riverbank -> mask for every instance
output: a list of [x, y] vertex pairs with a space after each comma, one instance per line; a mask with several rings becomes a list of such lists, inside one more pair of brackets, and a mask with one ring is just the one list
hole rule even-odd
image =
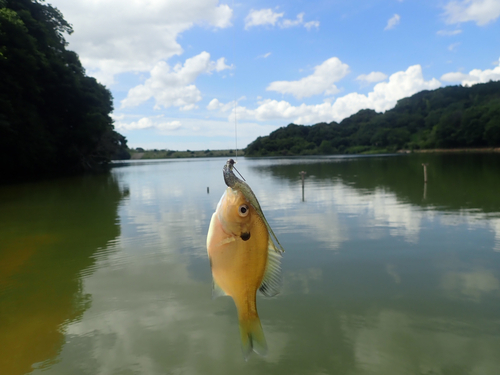
[[476, 153], [480, 152], [485, 153], [500, 152], [500, 148], [453, 148], [451, 149], [429, 149], [407, 150], [398, 150], [397, 153], [468, 153], [468, 152], [472, 153]]
[[[146, 150], [139, 152], [130, 149], [131, 158], [132, 160], [145, 159], [164, 159], [187, 158], [214, 157], [241, 157], [245, 156], [244, 150], [238, 150], [237, 155], [234, 150], [204, 150], [194, 151], [188, 150], [184, 151], [162, 150]], [[459, 148], [445, 149], [441, 148], [439, 149], [413, 149], [415, 150], [402, 149], [395, 152], [399, 154], [418, 153], [500, 153], [500, 148]], [[370, 150], [359, 152], [351, 152], [348, 154], [359, 155], [395, 153], [385, 149], [379, 149], [375, 150]], [[312, 154], [307, 156], [318, 155], [325, 155], [323, 154]], [[361, 148], [357, 151], [360, 151], [364, 148]], [[290, 155], [282, 155], [285, 156], [292, 156]]]
[[214, 157], [228, 157], [245, 156], [244, 150], [237, 150], [237, 154], [234, 150], [206, 150], [194, 151], [188, 150], [184, 151], [164, 150], [146, 150], [139, 152], [130, 149], [131, 159], [135, 160], [142, 159], [164, 159], [187, 158]]

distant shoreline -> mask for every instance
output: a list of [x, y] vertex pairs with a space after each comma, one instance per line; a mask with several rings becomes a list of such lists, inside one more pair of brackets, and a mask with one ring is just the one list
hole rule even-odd
[[[148, 160], [165, 159], [188, 158], [213, 157], [236, 157], [236, 153], [232, 150], [192, 151], [162, 151], [146, 150], [143, 152], [139, 152], [131, 151], [131, 156], [130, 160]], [[397, 154], [426, 153], [500, 153], [500, 148], [489, 147], [491, 148], [474, 148], [428, 149], [418, 149], [414, 150], [402, 149], [392, 153]], [[245, 155], [243, 150], [238, 150], [238, 157], [244, 157]], [[357, 154], [331, 154], [334, 155], [363, 155], [367, 153], [359, 153]], [[327, 156], [323, 154], [313, 154], [308, 156]]]
[[495, 153], [500, 152], [500, 148], [496, 148], [490, 147], [492, 148], [462, 148], [440, 149], [429, 149], [407, 150], [398, 150], [397, 153], [465, 153], [470, 152]]
[[184, 151], [164, 150], [151, 150], [137, 151], [133, 150], [129, 150], [131, 156], [130, 160], [165, 159], [188, 158], [215, 157], [233, 157], [233, 158], [237, 156], [241, 157], [245, 156], [245, 152], [243, 150], [239, 150], [235, 151], [230, 149], [226, 150], [202, 150], [194, 151], [188, 150]]

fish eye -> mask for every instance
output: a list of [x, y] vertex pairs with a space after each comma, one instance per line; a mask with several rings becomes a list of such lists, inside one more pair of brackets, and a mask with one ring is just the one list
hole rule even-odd
[[248, 207], [246, 204], [239, 206], [238, 212], [241, 217], [243, 217], [247, 216], [249, 212]]

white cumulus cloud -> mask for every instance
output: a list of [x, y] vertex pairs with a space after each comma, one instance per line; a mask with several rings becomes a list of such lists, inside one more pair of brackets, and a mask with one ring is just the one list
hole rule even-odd
[[482, 26], [487, 24], [497, 19], [500, 15], [500, 1], [496, 0], [463, 0], [461, 1], [451, 1], [444, 6], [445, 12], [446, 22], [452, 24], [471, 21], [476, 23], [477, 25]]
[[308, 31], [312, 28], [319, 28], [320, 22], [318, 21], [314, 21], [304, 22], [304, 14], [306, 13], [301, 13], [299, 14], [298, 14], [295, 20], [284, 19], [280, 24], [279, 24], [281, 28], [287, 28], [291, 27], [304, 26]]
[[218, 72], [228, 69], [232, 69], [233, 68], [232, 64], [231, 66], [226, 64], [225, 58], [219, 58], [215, 63], [211, 63], [211, 67], [212, 69], [217, 71]]
[[210, 54], [207, 52], [203, 52], [198, 55], [186, 60], [184, 65], [178, 64], [172, 68], [164, 61], [158, 62], [155, 67], [151, 70], [149, 79], [143, 84], [130, 89], [126, 98], [121, 103], [123, 107], [135, 107], [154, 97], [156, 103], [155, 108], [176, 106], [183, 110], [189, 110], [195, 108], [197, 103], [202, 99], [201, 93], [193, 83], [200, 74], [215, 71], [221, 71], [232, 67], [226, 65], [224, 58], [220, 58], [215, 62], [210, 60]]
[[459, 82], [465, 86], [470, 86], [479, 83], [485, 83], [490, 81], [496, 81], [500, 80], [500, 65], [492, 69], [484, 69], [486, 70], [474, 69], [468, 73], [456, 72], [452, 72], [444, 74], [441, 78], [442, 81], [449, 82]]
[[292, 27], [300, 25], [304, 23], [303, 19], [304, 15], [304, 13], [300, 13], [299, 15], [298, 13], [296, 20], [292, 20], [286, 19], [281, 23], [281, 27], [285, 28]]
[[137, 121], [133, 122], [125, 122], [122, 120], [115, 122], [115, 128], [119, 131], [126, 131], [148, 129], [156, 129], [164, 131], [174, 131], [180, 129], [182, 126], [181, 122], [176, 120], [172, 121], [166, 121], [162, 119], [162, 116], [155, 117], [144, 117]]
[[[206, 108], [211, 111], [218, 110], [223, 113], [226, 112], [233, 111], [238, 108], [243, 108], [238, 105], [239, 101], [245, 100], [246, 99], [245, 95], [237, 100], [234, 100], [227, 103], [222, 103], [217, 99], [215, 98], [210, 101]], [[230, 121], [230, 122], [234, 122], [234, 118], [233, 117]]]
[[279, 13], [275, 12], [271, 9], [262, 9], [260, 10], [251, 10], [245, 19], [245, 29], [247, 30], [254, 26], [258, 26], [269, 25], [274, 26], [279, 25], [280, 28], [287, 28], [300, 26], [304, 26], [308, 31], [312, 28], [319, 28], [320, 22], [318, 21], [312, 21], [304, 22], [304, 12], [298, 14], [295, 20], [287, 19], [283, 19], [284, 13]]
[[394, 16], [389, 19], [385, 28], [383, 29], [385, 30], [389, 30], [393, 28], [399, 24], [400, 22], [400, 17], [398, 14], [394, 14]]
[[207, 107], [207, 109], [212, 110], [220, 109], [224, 106], [223, 105], [218, 99], [215, 98], [211, 100]]
[[[410, 67], [405, 71], [396, 72], [390, 76], [388, 82], [381, 82], [375, 85], [373, 91], [365, 95], [357, 93], [351, 93], [339, 98], [332, 102], [326, 102], [314, 105], [302, 104], [296, 107], [284, 100], [280, 101], [267, 99], [260, 102], [255, 110], [240, 106], [236, 108], [238, 118], [253, 119], [261, 121], [282, 119], [300, 124], [311, 124], [324, 121], [326, 122], [339, 121], [363, 109], [373, 109], [380, 112], [388, 110], [394, 107], [398, 100], [424, 90], [431, 90], [440, 87], [441, 83], [434, 78], [428, 81], [423, 78], [421, 65], [415, 65]], [[226, 111], [234, 112], [233, 107], [225, 106]], [[223, 107], [218, 104], [214, 109]]]
[[318, 29], [320, 25], [320, 22], [318, 21], [311, 21], [304, 23], [304, 27], [308, 30], [309, 30], [314, 27]]
[[[195, 150], [235, 148], [235, 128], [234, 121], [229, 121], [225, 119], [205, 119], [184, 117], [180, 121], [172, 117], [168, 118], [160, 115], [158, 116], [143, 117], [138, 120], [128, 120], [124, 118], [115, 121], [115, 128], [121, 133], [131, 138], [134, 132], [143, 133], [147, 131], [154, 136], [154, 141], [131, 142], [128, 146], [135, 147], [183, 150], [188, 149]], [[238, 114], [238, 137], [237, 141], [239, 149], [245, 146], [260, 136], [268, 134], [277, 128], [270, 125], [254, 122], [243, 121]], [[194, 134], [197, 138], [193, 139]]]
[[338, 90], [334, 83], [339, 81], [349, 73], [349, 69], [348, 65], [343, 63], [336, 57], [332, 57], [314, 68], [314, 73], [297, 81], [276, 81], [271, 83], [266, 89], [268, 91], [275, 91], [284, 94], [291, 94], [298, 99], [315, 95], [324, 94], [328, 95], [337, 93]]
[[249, 30], [248, 29], [253, 26], [270, 25], [274, 26], [281, 17], [283, 17], [284, 13], [277, 13], [270, 9], [262, 9], [260, 10], [251, 10], [245, 19], [245, 29]]
[[219, 0], [166, 1], [162, 0], [135, 1], [124, 3], [120, 0], [101, 0], [97, 1], [75, 0], [50, 0], [51, 4], [61, 10], [66, 20], [73, 25], [74, 33], [66, 38], [70, 44], [69, 48], [77, 52], [87, 72], [106, 84], [113, 83], [115, 74], [133, 71], [150, 71], [159, 60], [166, 60], [175, 55], [179, 55], [184, 51], [177, 41], [179, 34], [197, 25], [206, 25], [216, 28], [225, 28], [231, 26], [232, 9], [227, 4], [219, 4]]
[[355, 113], [361, 109], [366, 108], [370, 108], [379, 111], [385, 111], [394, 107], [398, 100], [416, 93], [423, 90], [430, 90], [435, 89], [441, 86], [440, 82], [434, 78], [428, 81], [423, 78], [422, 69], [420, 65], [410, 66], [406, 71], [396, 72], [390, 76], [388, 82], [381, 82], [374, 86], [374, 90], [367, 95], [355, 93], [351, 93], [336, 100], [333, 105], [336, 113], [349, 113], [345, 116]]
[[372, 73], [359, 75], [356, 79], [356, 80], [368, 83], [373, 83], [382, 81], [386, 79], [387, 75], [381, 72], [370, 72]]

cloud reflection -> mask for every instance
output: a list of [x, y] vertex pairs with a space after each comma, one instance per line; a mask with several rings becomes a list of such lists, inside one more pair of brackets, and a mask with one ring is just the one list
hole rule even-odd
[[[380, 179], [378, 165], [374, 162], [367, 163], [368, 170], [355, 165], [362, 163], [359, 158], [356, 163], [346, 158], [328, 159], [308, 159], [285, 159], [272, 162], [261, 161], [244, 172], [257, 172], [252, 178], [252, 187], [260, 200], [265, 212], [269, 212], [272, 217], [280, 223], [277, 231], [285, 232], [298, 230], [334, 250], [347, 241], [362, 238], [377, 240], [389, 235], [396, 238], [401, 238], [410, 245], [420, 244], [423, 227], [460, 226], [472, 231], [488, 229], [494, 232], [495, 251], [500, 251], [500, 219], [492, 218], [490, 213], [479, 208], [439, 211], [440, 201], [436, 201], [437, 188], [433, 183], [430, 192], [432, 198], [422, 203], [421, 195], [417, 195], [419, 204], [407, 201], [412, 192], [403, 195], [398, 192], [399, 187], [371, 186], [367, 188], [360, 186], [369, 184], [359, 179]], [[305, 201], [303, 205], [298, 204], [301, 194], [300, 170], [309, 170], [305, 183]], [[479, 190], [478, 195], [485, 198], [477, 203], [489, 208], [496, 207], [493, 202], [487, 200], [486, 194]], [[447, 189], [442, 193], [445, 200], [457, 195], [452, 186], [445, 185]], [[349, 230], [354, 219], [362, 231], [355, 233]], [[273, 190], [269, 190], [269, 175], [280, 178], [273, 180]], [[368, 174], [361, 176], [355, 174], [346, 166], [352, 163], [354, 172]], [[488, 190], [488, 187], [482, 186], [481, 190]], [[370, 166], [375, 163], [375, 167]]]
[[[342, 329], [353, 344], [356, 362], [356, 369], [354, 373], [378, 374], [382, 375], [391, 374], [444, 374], [448, 373], [459, 374], [463, 373], [472, 374], [492, 375], [496, 374], [500, 365], [500, 359], [493, 354], [499, 343], [499, 339], [485, 332], [471, 335], [471, 326], [469, 322], [460, 323], [443, 320], [430, 316], [421, 316], [414, 314], [407, 314], [394, 310], [384, 309], [356, 320], [351, 316], [344, 316], [342, 320]], [[360, 320], [365, 323], [355, 325], [351, 322]], [[458, 329], [453, 330], [449, 329], [454, 324]], [[440, 326], [448, 329], [435, 329]]]
[[474, 269], [474, 270], [462, 272], [448, 272], [443, 275], [441, 286], [450, 297], [455, 298], [466, 298], [477, 302], [495, 292], [498, 297], [500, 289], [500, 282], [491, 270], [485, 269]]
[[[500, 365], [497, 353], [500, 342], [498, 334], [490, 329], [498, 315], [499, 279], [493, 249], [500, 249], [500, 221], [481, 210], [439, 210], [429, 188], [428, 204], [415, 204], [410, 198], [412, 193], [381, 185], [371, 186], [360, 174], [310, 165], [306, 183], [306, 202], [301, 202], [300, 164], [285, 177], [268, 169], [255, 170], [242, 163], [240, 170], [254, 190], [271, 225], [287, 251], [283, 259], [283, 293], [271, 302], [260, 298], [258, 302], [270, 350], [269, 357], [242, 361], [234, 306], [230, 299], [211, 300], [211, 280], [205, 245], [209, 220], [224, 189], [221, 170], [224, 159], [200, 162], [169, 162], [115, 171], [118, 180], [129, 187], [130, 196], [119, 205], [120, 234], [112, 241], [112, 249], [106, 257], [96, 257], [95, 271], [83, 277], [82, 292], [92, 296], [92, 304], [79, 320], [67, 325], [64, 348], [50, 370], [52, 374], [133, 372], [152, 374], [175, 373], [200, 374], [212, 373], [243, 374], [261, 373], [430, 374], [461, 373], [493, 375]], [[421, 202], [420, 182], [414, 196]], [[257, 161], [252, 165], [263, 166], [269, 161]]]

